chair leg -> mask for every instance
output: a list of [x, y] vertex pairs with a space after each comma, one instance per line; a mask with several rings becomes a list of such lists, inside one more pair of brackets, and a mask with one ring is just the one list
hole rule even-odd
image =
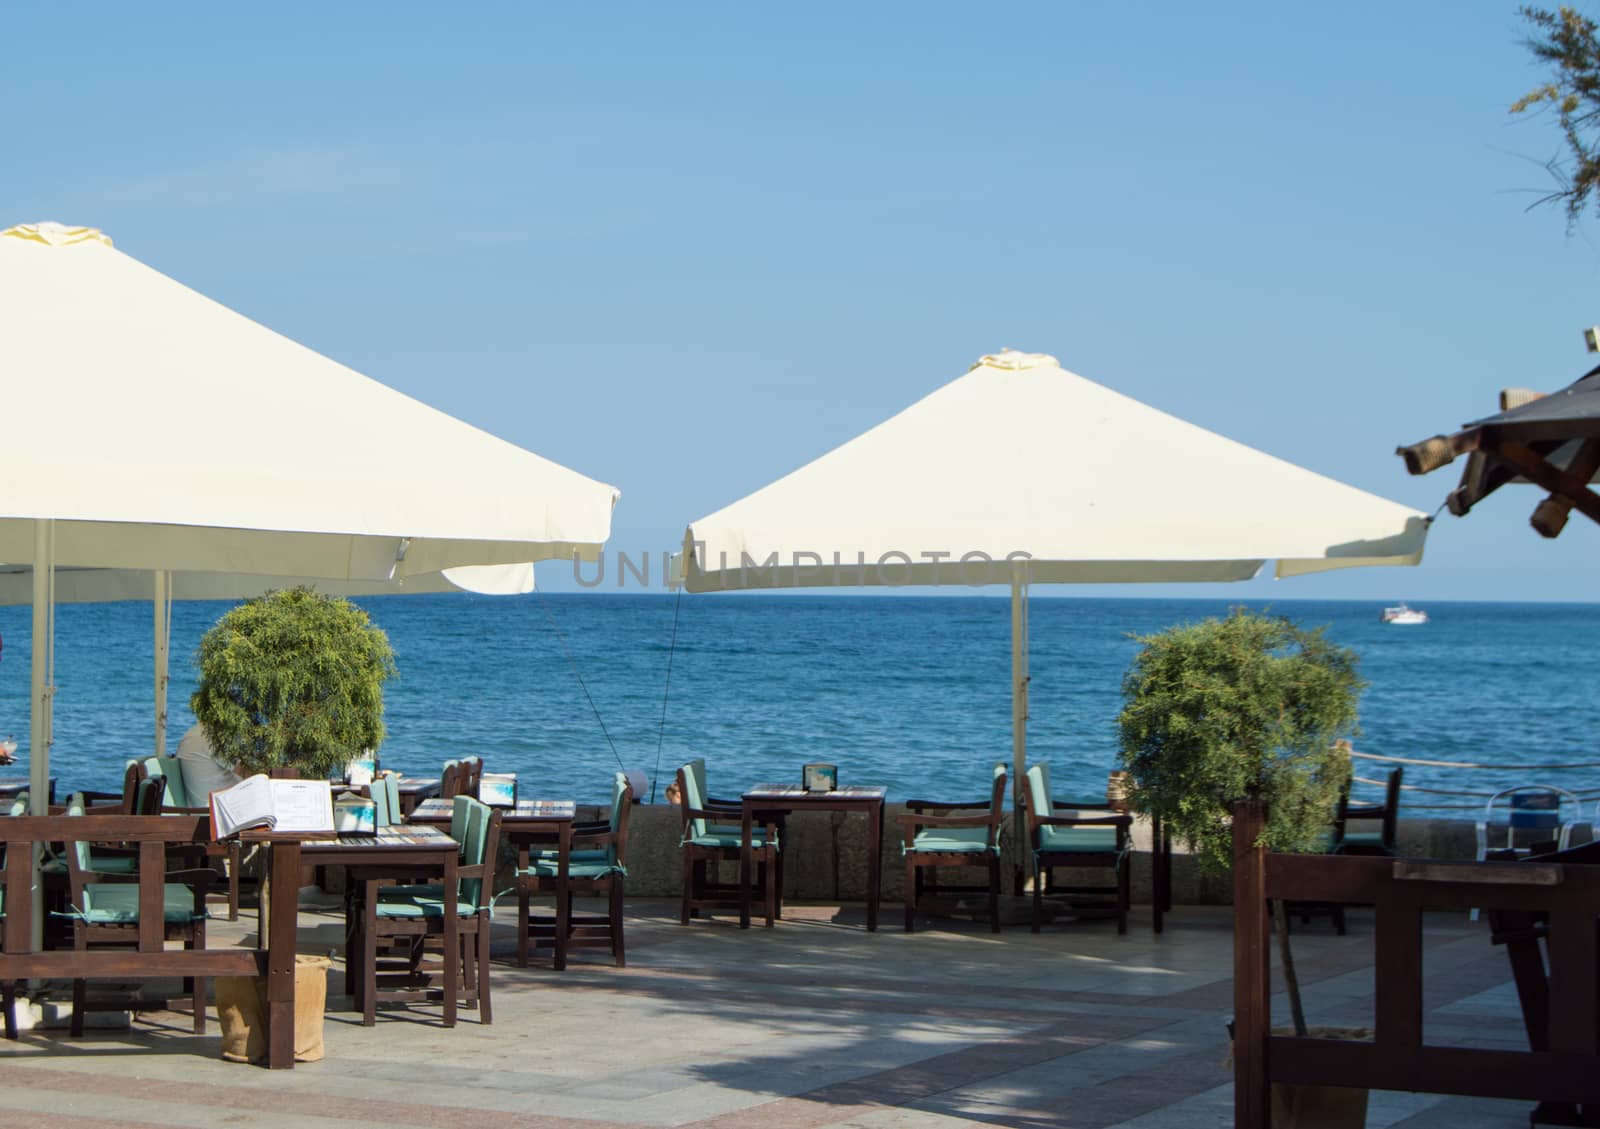
[[369, 883], [367, 895], [363, 897], [360, 945], [362, 955], [361, 980], [362, 1025], [375, 1026], [377, 989], [376, 974], [377, 948], [378, 948], [376, 902], [375, 892]]
[[16, 989], [17, 981], [7, 979], [0, 983], [0, 1002], [4, 1008], [4, 1029], [5, 1039], [15, 1041], [18, 1037], [18, 1028], [16, 1016]]
[[490, 979], [490, 959], [492, 924], [492, 919], [487, 911], [480, 915], [477, 942], [477, 969], [480, 1022], [486, 1025], [492, 1024], [492, 1009]]
[[531, 922], [530, 917], [530, 906], [531, 892], [527, 879], [518, 878], [518, 899], [517, 936], [516, 962], [519, 967], [527, 967], [529, 955]]
[[626, 966], [624, 924], [624, 881], [620, 875], [613, 875], [611, 880], [610, 903], [610, 925], [613, 957], [616, 967], [622, 968]]
[[914, 922], [918, 896], [918, 885], [919, 871], [909, 854], [906, 860], [904, 930], [907, 934], [914, 932]]
[[680, 916], [680, 924], [687, 925], [690, 921], [690, 906], [694, 877], [694, 864], [691, 858], [689, 850], [685, 848], [683, 854], [682, 879], [682, 894]]
[[773, 927], [776, 914], [776, 893], [778, 865], [776, 851], [769, 847], [767, 853], [768, 861], [762, 866], [765, 903], [764, 907], [767, 928]]
[[998, 852], [989, 854], [989, 884], [988, 899], [992, 933], [1000, 933], [999, 909], [1000, 867]]
[[[191, 1000], [193, 1031], [196, 1035], [204, 1035], [207, 1021], [206, 1012], [208, 992], [208, 978], [198, 975], [191, 980]], [[184, 949], [192, 951], [196, 949], [204, 950], [205, 946], [204, 920], [195, 924], [193, 938], [185, 942]]]
[[1130, 869], [1128, 859], [1125, 854], [1117, 866], [1118, 888], [1118, 906], [1117, 928], [1119, 934], [1127, 934], [1127, 922], [1130, 900]]
[[1037, 934], [1041, 933], [1042, 918], [1042, 892], [1045, 870], [1041, 868], [1036, 860], [1034, 868], [1033, 881], [1032, 914], [1031, 929], [1032, 933]]

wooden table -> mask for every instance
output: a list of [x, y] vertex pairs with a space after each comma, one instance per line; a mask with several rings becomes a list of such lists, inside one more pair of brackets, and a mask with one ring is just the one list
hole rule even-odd
[[[501, 832], [517, 849], [517, 870], [526, 870], [530, 865], [533, 845], [556, 844], [558, 855], [552, 946], [554, 969], [563, 971], [566, 963], [570, 908], [568, 890], [572, 833], [577, 804], [573, 801], [537, 800], [517, 800], [515, 807], [501, 808]], [[528, 896], [519, 883], [517, 961], [520, 966], [527, 966], [532, 923]], [[409, 817], [412, 824], [449, 824], [452, 813], [452, 800], [430, 799], [420, 804]]]
[[880, 898], [882, 842], [886, 788], [879, 786], [849, 786], [825, 792], [807, 790], [800, 785], [766, 783], [753, 786], [741, 796], [742, 828], [741, 859], [741, 928], [749, 925], [749, 893], [753, 867], [752, 832], [757, 813], [787, 813], [801, 811], [861, 812], [866, 815], [868, 851], [867, 930], [876, 932]]
[[[406, 818], [422, 803], [439, 795], [443, 781], [439, 778], [423, 778], [401, 777], [398, 787], [400, 799], [400, 815], [402, 819]], [[346, 784], [333, 784], [333, 791], [335, 796], [348, 792], [360, 792], [359, 788]]]
[[[405, 876], [423, 870], [442, 875], [445, 890], [455, 889], [460, 846], [446, 833], [430, 826], [399, 825], [380, 829], [375, 833], [323, 838], [262, 832], [243, 832], [242, 841], [270, 843], [271, 890], [267, 931], [269, 1068], [292, 1068], [294, 1060], [294, 991], [299, 879], [301, 860], [321, 866], [344, 865], [369, 873], [382, 868]], [[459, 986], [459, 938], [455, 898], [444, 897], [443, 943], [444, 947], [443, 1020], [446, 1027], [455, 1023]]]

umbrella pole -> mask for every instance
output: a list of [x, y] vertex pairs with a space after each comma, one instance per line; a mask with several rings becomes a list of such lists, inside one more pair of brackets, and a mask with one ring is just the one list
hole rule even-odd
[[171, 575], [167, 570], [155, 570], [153, 595], [154, 631], [154, 750], [156, 756], [164, 756], [166, 749], [170, 644], [170, 605], [172, 588]]
[[1011, 581], [1012, 688], [1013, 758], [1013, 797], [1014, 839], [1017, 861], [1014, 872], [1014, 893], [1020, 894], [1022, 890], [1026, 844], [1026, 819], [1024, 806], [1026, 759], [1026, 726], [1028, 718], [1028, 593], [1026, 576], [1022, 564], [1014, 564]]
[[[52, 735], [54, 612], [54, 525], [52, 519], [36, 519], [34, 523], [34, 546], [32, 606], [30, 724], [29, 729], [30, 814], [40, 816], [49, 814], [49, 753]], [[35, 882], [33, 888], [33, 943], [36, 948], [43, 946], [43, 909], [42, 884]], [[35, 873], [39, 864], [42, 843], [33, 846]]]

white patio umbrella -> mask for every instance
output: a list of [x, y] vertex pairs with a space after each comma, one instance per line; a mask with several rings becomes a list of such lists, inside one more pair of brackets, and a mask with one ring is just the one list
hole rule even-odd
[[528, 566], [533, 560], [596, 554], [608, 535], [617, 491], [420, 403], [252, 322], [114, 249], [97, 230], [37, 223], [0, 231], [0, 376], [7, 397], [6, 480], [0, 488], [0, 560], [30, 564], [34, 625], [31, 760], [34, 803], [43, 805], [48, 775], [52, 623], [57, 567], [149, 572], [154, 591], [190, 575], [328, 581], [362, 592], [433, 583], [475, 566]]
[[1012, 601], [1013, 756], [1017, 796], [1022, 794], [1028, 710], [1027, 597], [1029, 583], [1244, 580], [1275, 559], [1278, 577], [1360, 565], [1414, 565], [1420, 562], [1428, 518], [1422, 513], [1340, 483], [1170, 416], [1061, 368], [1051, 356], [1010, 351], [982, 358], [967, 373], [870, 430], [771, 484], [687, 527], [682, 574], [689, 591], [849, 585], [970, 585], [1010, 583]]

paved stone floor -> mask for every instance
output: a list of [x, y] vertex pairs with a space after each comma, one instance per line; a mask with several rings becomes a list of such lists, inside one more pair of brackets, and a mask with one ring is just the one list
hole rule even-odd
[[[629, 904], [629, 968], [618, 971], [595, 950], [579, 954], [565, 973], [500, 964], [494, 970], [495, 1024], [484, 1028], [469, 1011], [455, 1030], [443, 1030], [431, 1008], [385, 1010], [370, 1030], [331, 998], [324, 1061], [280, 1073], [220, 1061], [218, 1033], [193, 1037], [186, 1014], [146, 1012], [128, 1029], [92, 1033], [80, 1041], [44, 1030], [0, 1046], [0, 1106], [31, 1125], [73, 1127], [301, 1126], [352, 1129], [368, 1125], [477, 1129], [488, 1126], [914, 1127], [971, 1125], [1185, 1129], [1232, 1124], [1225, 1023], [1230, 1010], [1230, 932], [1225, 909], [1180, 907], [1164, 936], [1154, 936], [1142, 911], [1123, 938], [1109, 922], [1057, 923], [1035, 937], [1023, 925], [996, 936], [971, 922], [939, 921], [908, 937], [898, 930], [898, 906], [877, 936], [864, 932], [860, 907], [795, 906], [776, 928], [741, 931], [726, 918], [679, 927], [674, 902], [642, 901]], [[1520, 1026], [1503, 953], [1462, 916], [1439, 916], [1427, 927], [1427, 1031], [1433, 1041], [1519, 1046]], [[1297, 929], [1295, 939], [1312, 1021], [1345, 1025], [1371, 1021], [1371, 917], [1356, 911], [1347, 938], [1336, 938], [1325, 920]], [[1526, 1125], [1528, 1104], [1375, 1092], [1366, 1125], [1464, 1129]], [[301, 951], [326, 952], [338, 944], [342, 921], [330, 913], [301, 912]], [[249, 919], [214, 925], [213, 943], [251, 942]], [[512, 930], [499, 924], [495, 951], [509, 954]]]

